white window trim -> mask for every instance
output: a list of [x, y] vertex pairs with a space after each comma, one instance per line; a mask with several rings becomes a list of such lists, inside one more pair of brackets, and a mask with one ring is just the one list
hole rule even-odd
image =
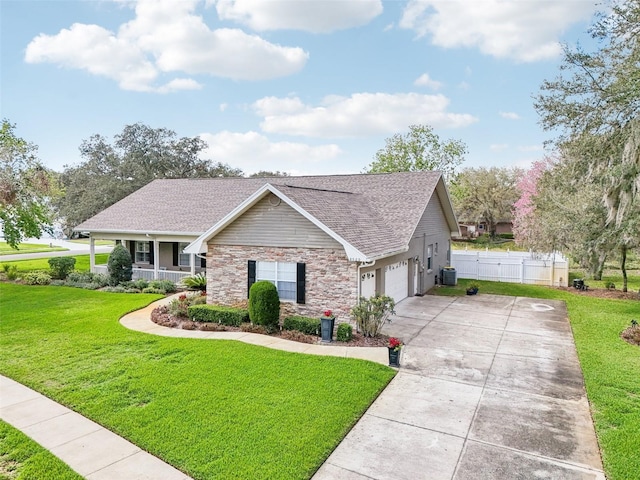
[[427, 272], [430, 273], [433, 271], [433, 245], [429, 245], [427, 248]]
[[[296, 262], [289, 262], [267, 261], [256, 261], [256, 282], [259, 281], [264, 280], [272, 282], [278, 290], [278, 285], [279, 281], [290, 283], [294, 284], [293, 299], [287, 299], [279, 298], [283, 302], [296, 303], [297, 296], [297, 277], [291, 282], [291, 280], [279, 280], [278, 276], [279, 270], [279, 265], [283, 264], [292, 265], [296, 268]], [[260, 267], [260, 263], [270, 263], [275, 264], [274, 272], [275, 276], [275, 279], [269, 278], [261, 278], [259, 275]], [[297, 276], [296, 270], [294, 270], [294, 274]], [[280, 296], [280, 291], [278, 291], [278, 292]]]
[[[185, 253], [183, 253], [183, 249], [190, 244], [187, 242], [179, 242], [178, 245], [178, 266], [181, 267], [190, 267], [191, 265], [191, 254]], [[183, 258], [186, 258], [186, 263], [183, 263]]]
[[[150, 247], [149, 242], [139, 241], [135, 241], [135, 263], [146, 264], [150, 264], [150, 251], [151, 251]], [[138, 255], [141, 254], [143, 259], [138, 261]], [[143, 249], [139, 249], [139, 245], [143, 245]], [[147, 260], [144, 259], [146, 255]]]

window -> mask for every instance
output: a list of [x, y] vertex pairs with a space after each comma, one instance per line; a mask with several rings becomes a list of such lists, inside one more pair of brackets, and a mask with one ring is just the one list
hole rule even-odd
[[427, 248], [427, 270], [430, 271], [432, 270], [432, 259], [433, 249], [433, 245], [429, 245]]
[[135, 263], [150, 263], [150, 242], [135, 242]]
[[266, 262], [258, 261], [256, 264], [256, 281], [265, 280], [271, 281], [277, 288], [280, 299], [287, 301], [296, 301], [296, 286], [297, 274], [296, 263], [274, 262]]
[[178, 244], [179, 255], [178, 256], [178, 266], [182, 266], [189, 267], [191, 263], [190, 260], [191, 255], [187, 253], [183, 253], [184, 248], [185, 248], [190, 244], [186, 243], [182, 243], [182, 242]]

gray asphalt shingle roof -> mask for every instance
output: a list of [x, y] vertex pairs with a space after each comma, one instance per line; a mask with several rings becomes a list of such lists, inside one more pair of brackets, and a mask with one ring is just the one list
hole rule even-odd
[[440, 179], [440, 172], [402, 172], [404, 173], [262, 178], [164, 179], [154, 181], [76, 227], [76, 231], [144, 233], [156, 234], [177, 233], [200, 235], [216, 224], [250, 196], [268, 183], [277, 189], [310, 214], [367, 256], [374, 256], [398, 250], [407, 245]]

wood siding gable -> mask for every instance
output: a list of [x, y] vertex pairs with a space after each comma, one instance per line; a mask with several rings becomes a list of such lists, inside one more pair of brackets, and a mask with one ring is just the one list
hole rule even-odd
[[269, 194], [258, 202], [223, 230], [211, 239], [209, 243], [219, 245], [234, 245], [284, 247], [324, 248], [343, 248], [341, 244], [332, 238], [273, 194]]
[[426, 234], [427, 236], [436, 234], [438, 235], [444, 233], [448, 236], [449, 232], [449, 227], [444, 214], [442, 204], [435, 190], [419, 222], [413, 235], [413, 238], [420, 237]]

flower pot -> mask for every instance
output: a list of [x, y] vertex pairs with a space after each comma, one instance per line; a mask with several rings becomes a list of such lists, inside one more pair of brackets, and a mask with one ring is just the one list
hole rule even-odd
[[389, 365], [389, 366], [398, 368], [400, 367], [399, 363], [400, 349], [397, 349], [388, 347]]
[[466, 291], [467, 295], [476, 295], [478, 292], [478, 288], [468, 288]]
[[332, 343], [333, 332], [335, 323], [335, 317], [324, 317], [324, 316], [320, 318], [321, 320], [321, 338], [323, 343]]

